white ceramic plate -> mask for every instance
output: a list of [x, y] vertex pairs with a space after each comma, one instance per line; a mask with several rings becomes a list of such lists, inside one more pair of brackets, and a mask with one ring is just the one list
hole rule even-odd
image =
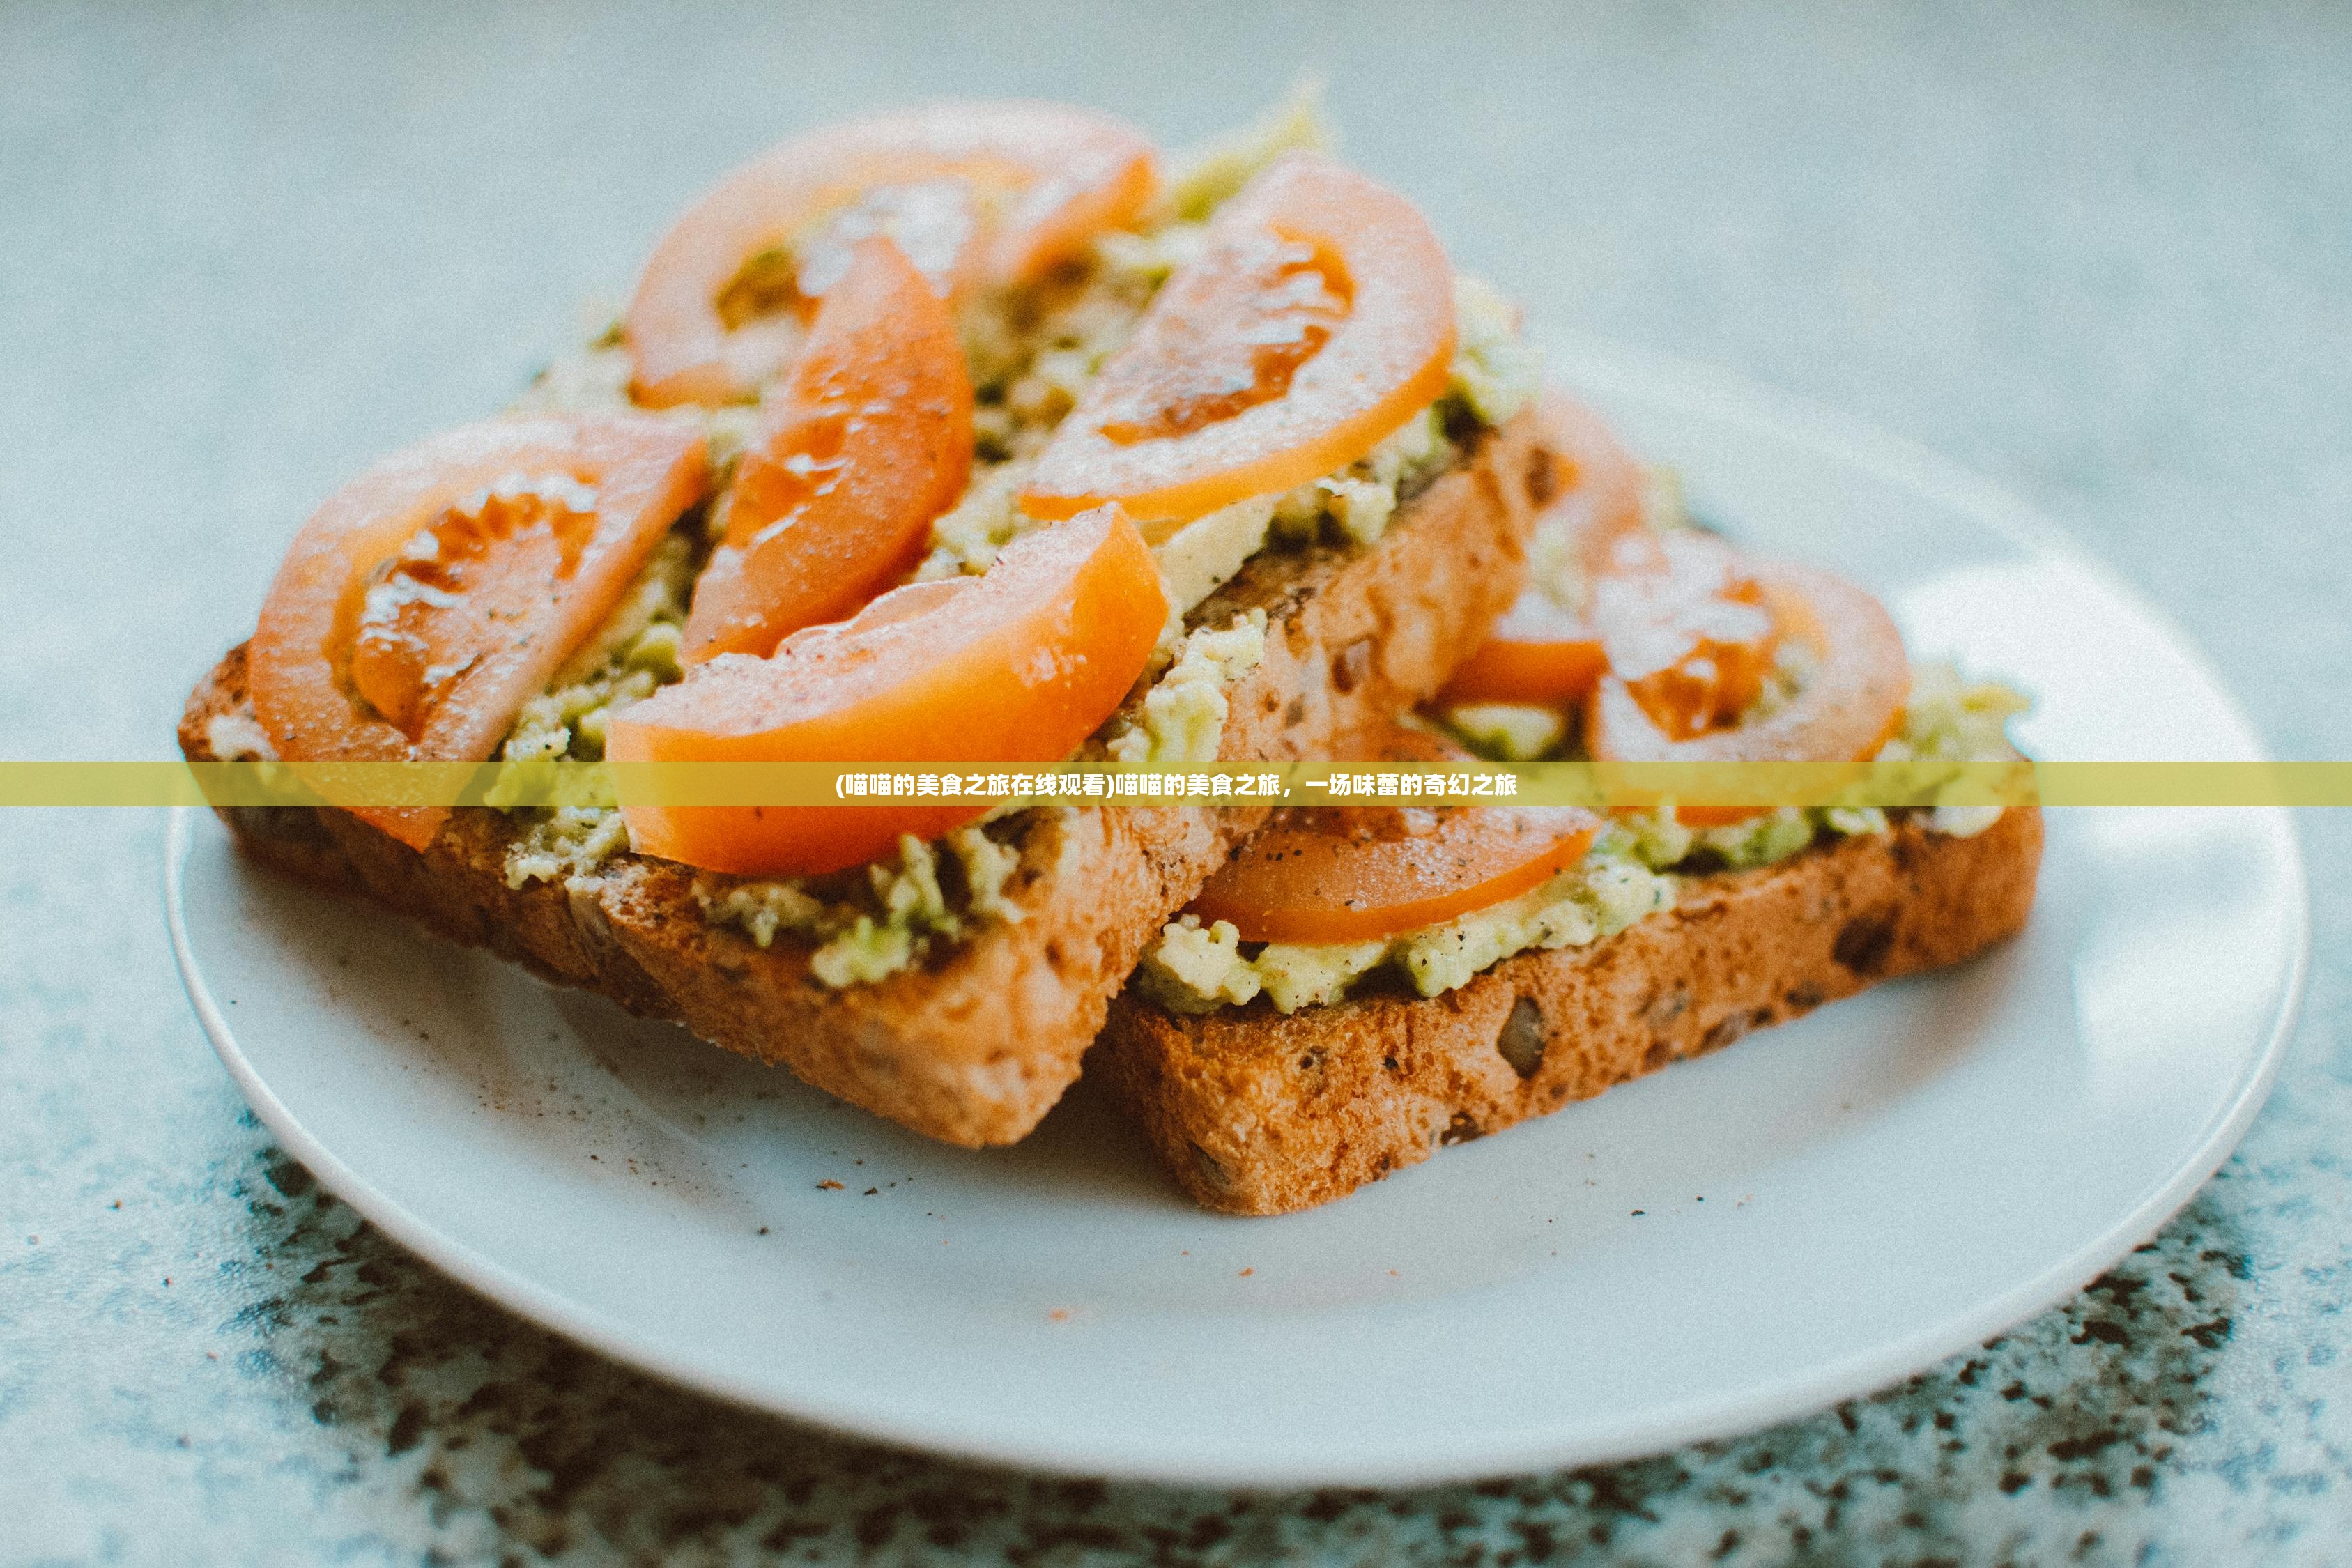
[[[876, 1438], [1057, 1471], [1261, 1485], [1414, 1481], [1603, 1460], [1752, 1428], [1881, 1386], [1974, 1344], [2077, 1288], [2158, 1227], [2227, 1155], [2265, 1095], [2302, 983], [2308, 907], [2291, 826], [2278, 811], [2054, 811], [2039, 906], [2023, 939], [1955, 973], [1885, 988], [1501, 1136], [1459, 1147], [1319, 1212], [1265, 1221], [1197, 1212], [1152, 1168], [1141, 1142], [1083, 1085], [1020, 1147], [978, 1154], [937, 1147], [687, 1037], [243, 866], [209, 816], [178, 817], [167, 863], [167, 912], [188, 991], [221, 1057], [270, 1130], [334, 1192], [406, 1246], [523, 1315], [643, 1368], [717, 1394]], [[1702, 372], [1582, 348], [1565, 357], [1636, 448], [1679, 468], [1699, 509], [1759, 544], [1849, 573], [1891, 602], [1918, 655], [1952, 651], [2039, 694], [2021, 738], [2046, 758], [2254, 759], [2259, 743], [2196, 652], [2115, 582], [2062, 549], [2012, 501], [1930, 456]]]

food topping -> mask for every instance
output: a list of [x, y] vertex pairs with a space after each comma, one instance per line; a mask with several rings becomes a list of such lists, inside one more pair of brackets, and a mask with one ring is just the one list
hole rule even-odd
[[1455, 338], [1452, 275], [1434, 237], [1412, 204], [1326, 157], [1303, 152], [1282, 158], [1215, 214], [1200, 255], [1175, 272], [1153, 300], [1130, 342], [1107, 364], [1055, 433], [1021, 498], [1033, 515], [1056, 519], [1115, 500], [1142, 521], [1193, 518], [1251, 496], [1286, 490], [1356, 460], [1445, 391]]
[[[291, 761], [486, 760], [523, 708], [614, 608], [675, 519], [699, 497], [706, 478], [701, 438], [666, 421], [631, 414], [488, 421], [446, 433], [387, 459], [338, 492], [304, 526], [271, 585], [250, 650], [250, 678], [255, 711], [278, 755]], [[431, 841], [448, 808], [362, 808], [356, 814], [417, 848]]]
[[1100, 434], [1118, 446], [1184, 436], [1286, 395], [1297, 371], [1319, 352], [1351, 311], [1353, 285], [1342, 259], [1331, 250], [1265, 228], [1224, 236], [1204, 259], [1222, 272], [1214, 289], [1200, 288], [1194, 276], [1191, 311], [1164, 319], [1160, 339], [1169, 359], [1156, 383], [1097, 424]]
[[[1572, 807], [1367, 807], [1284, 808], [1211, 879], [1191, 906], [1203, 922], [1229, 921], [1245, 941], [1322, 943], [1383, 939], [1514, 898], [1577, 864], [1602, 822], [1593, 813]], [[1388, 761], [1443, 761], [1461, 753], [1420, 731], [1399, 730], [1382, 739], [1377, 748]]]
[[1617, 559], [1594, 585], [1593, 621], [1605, 649], [1611, 677], [1665, 739], [1681, 743], [1736, 724], [1762, 694], [1782, 633], [1760, 580], [1732, 550], [1704, 535], [1689, 534], [1659, 538], [1628, 536], [1619, 542]]
[[1121, 121], [1072, 107], [1024, 101], [940, 103], [845, 123], [788, 142], [727, 176], [680, 219], [656, 248], [627, 310], [635, 395], [648, 405], [744, 401], [791, 362], [814, 304], [847, 275], [855, 248], [877, 235], [896, 240], [937, 294], [951, 299], [1005, 285], [1033, 283], [1083, 255], [1097, 234], [1133, 223], [1151, 199], [1157, 177], [1150, 145]]
[[1003, 829], [973, 826], [956, 829], [932, 846], [909, 835], [901, 838], [896, 855], [866, 867], [864, 878], [831, 878], [814, 886], [795, 879], [736, 882], [712, 878], [698, 879], [694, 892], [709, 918], [738, 927], [763, 950], [787, 932], [816, 944], [809, 961], [812, 973], [835, 989], [881, 980], [911, 965], [940, 943], [953, 942], [976, 925], [988, 922], [1020, 923], [1028, 912], [1006, 892], [1023, 860], [1020, 845], [990, 836]]
[[1349, 807], [1286, 809], [1243, 847], [1203, 889], [1192, 908], [1204, 921], [1230, 921], [1247, 941], [1330, 942], [1388, 937], [1512, 898], [1577, 864], [1601, 824], [1593, 814], [1571, 807], [1436, 808]]
[[814, 623], [841, 618], [872, 597], [922, 553], [932, 521], [962, 492], [972, 465], [971, 391], [950, 313], [891, 240], [874, 237], [856, 247], [853, 268], [818, 310], [814, 330], [759, 440], [739, 463], [725, 510], [725, 536], [697, 584], [686, 634], [686, 658], [695, 663], [726, 651], [766, 655], [788, 634]]
[[1543, 760], [1559, 747], [1566, 736], [1566, 720], [1556, 708], [1519, 703], [1472, 703], [1451, 707], [1445, 710], [1445, 725], [1480, 755], [1508, 763]]
[[1256, 608], [1222, 629], [1199, 628], [1180, 642], [1171, 668], [1154, 683], [1141, 703], [1138, 721], [1126, 724], [1107, 744], [1109, 759], [1132, 763], [1207, 763], [1217, 760], [1230, 706], [1225, 692], [1235, 681], [1263, 662], [1265, 648], [1266, 616]]
[[[1651, 649], [1671, 647], [1640, 611], [1650, 602], [1638, 592], [1628, 596], [1627, 637], [1622, 656], [1609, 591], [1602, 591], [1601, 617], [1612, 658], [1612, 673], [1599, 684], [1587, 713], [1587, 742], [1594, 758], [1612, 761], [1845, 761], [1870, 758], [1898, 731], [1911, 678], [1899, 632], [1874, 597], [1830, 574], [1776, 563], [1742, 563], [1733, 557], [1694, 580], [1718, 582], [1738, 595], [1690, 612], [1697, 625], [1682, 662], [1661, 670]], [[1768, 619], [1792, 652], [1776, 660], [1759, 657], [1754, 626]], [[1792, 674], [1783, 690], [1767, 690], [1775, 668]], [[1704, 727], [1689, 721], [1695, 712], [1711, 720]]]
[[1209, 218], [1283, 154], [1301, 151], [1335, 154], [1339, 140], [1322, 108], [1322, 83], [1309, 77], [1295, 83], [1288, 96], [1256, 120], [1183, 152], [1155, 206], [1154, 216], [1176, 226], [1196, 226]]
[[564, 475], [534, 478], [514, 473], [449, 506], [416, 531], [402, 549], [370, 573], [352, 637], [349, 668], [352, 686], [380, 715], [415, 740], [432, 710], [457, 680], [503, 641], [502, 622], [518, 617], [541, 582], [566, 583], [574, 573], [595, 528], [596, 492]]
[[1619, 541], [1645, 534], [1645, 475], [1597, 416], [1559, 393], [1547, 395], [1539, 407], [1541, 468], [1530, 481], [1542, 507], [1530, 542], [1530, 583], [1476, 651], [1457, 669], [1439, 699], [1443, 704], [1524, 703], [1568, 709], [1582, 704], [1608, 664], [1598, 628], [1591, 622], [1591, 582]]
[[681, 635], [694, 577], [695, 553], [690, 538], [675, 529], [662, 541], [606, 621], [587, 638], [551, 679], [548, 690], [525, 701], [498, 755], [509, 761], [571, 758], [584, 761], [601, 760], [609, 712], [641, 699], [682, 676]]
[[1592, 623], [1536, 589], [1526, 590], [1492, 628], [1487, 638], [1454, 673], [1439, 697], [1447, 705], [1496, 702], [1538, 704], [1566, 708], [1584, 699], [1609, 664]]
[[1171, 621], [1163, 637], [1181, 636], [1184, 617], [1236, 574], [1265, 545], [1275, 513], [1274, 497], [1247, 499], [1182, 525], [1154, 525], [1167, 531], [1156, 539], [1151, 529], [1145, 531], [1160, 566]]
[[[1068, 755], [1118, 708], [1144, 668], [1166, 618], [1156, 566], [1139, 533], [1113, 508], [1017, 540], [985, 575], [914, 584], [881, 595], [848, 622], [812, 626], [785, 638], [771, 658], [725, 654], [695, 668], [685, 679], [610, 720], [606, 754], [616, 761], [1057, 761]], [[759, 876], [814, 874], [861, 864], [889, 849], [904, 833], [929, 838], [982, 815], [983, 806], [958, 802], [786, 808], [667, 806], [624, 799], [638, 848], [709, 869]]]
[[1364, 456], [1338, 471], [1286, 492], [1275, 500], [1274, 525], [1276, 535], [1287, 542], [1310, 543], [1327, 532], [1366, 549], [1379, 542], [1401, 504], [1431, 478], [1452, 465], [1459, 451], [1446, 435], [1434, 406], [1412, 416]]
[[1622, 851], [1595, 847], [1570, 868], [1514, 898], [1390, 937], [1342, 942], [1269, 942], [1244, 952], [1241, 931], [1229, 921], [1204, 922], [1192, 912], [1165, 927], [1138, 969], [1137, 983], [1150, 997], [1176, 1012], [1199, 1013], [1263, 996], [1283, 1014], [1340, 1000], [1359, 979], [1384, 966], [1397, 970], [1420, 995], [1433, 996], [1460, 986], [1495, 962], [1529, 949], [1587, 945], [1673, 904], [1675, 882]]
[[1458, 339], [1449, 377], [1449, 390], [1482, 425], [1500, 426], [1541, 395], [1541, 355], [1520, 332], [1520, 313], [1517, 306], [1484, 279], [1461, 275], [1454, 281]]
[[[288, 557], [252, 647], [257, 747], [293, 759], [510, 759], [1050, 763], [1095, 742], [1112, 759], [1202, 762], [1218, 754], [1231, 686], [1264, 656], [1265, 613], [1191, 627], [1186, 617], [1269, 543], [1376, 543], [1402, 501], [1456, 456], [1448, 433], [1510, 417], [1534, 384], [1514, 308], [1486, 286], [1456, 278], [1413, 206], [1324, 155], [1328, 132], [1306, 99], [1204, 159], [1160, 201], [1150, 144], [1108, 117], [1038, 102], [940, 104], [803, 135], [727, 176], [656, 247], [622, 323], [535, 385], [520, 416], [452, 433], [385, 463], [323, 507]], [[656, 797], [534, 811], [508, 847], [508, 882], [589, 879], [629, 848], [754, 881], [708, 881], [708, 910], [765, 942], [786, 928], [820, 943], [820, 977], [836, 985], [892, 973], [974, 920], [1019, 917], [999, 894], [1019, 854], [971, 826], [983, 810], [954, 800], [775, 809], [665, 805]], [[1320, 898], [1343, 861], [1339, 925], [1387, 932], [1513, 901], [1573, 861], [1592, 826], [1580, 813], [1352, 812], [1327, 819], [1290, 880], [1235, 868], [1227, 893], [1265, 904], [1250, 926], [1318, 931], [1328, 921], [1283, 913], [1285, 897]], [[367, 809], [359, 815], [422, 847], [446, 811]], [[1104, 727], [1146, 671], [1165, 667], [1122, 726]], [[725, 485], [708, 519], [670, 528], [717, 481]], [[873, 898], [839, 894], [856, 867], [874, 877]]]

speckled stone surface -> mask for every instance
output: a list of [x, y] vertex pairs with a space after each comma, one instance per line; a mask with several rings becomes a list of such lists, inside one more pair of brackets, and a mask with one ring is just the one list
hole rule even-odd
[[[2352, 757], [2352, 14], [2328, 7], [1427, 8], [1241, 8], [1163, 0], [1132, 7], [456, 7], [395, 12], [14, 5], [0, 11], [0, 596], [15, 636], [0, 684], [0, 755], [159, 756], [185, 685], [247, 626], [277, 552], [309, 504], [375, 454], [504, 400], [591, 295], [613, 296], [688, 191], [785, 128], [895, 97], [972, 89], [1066, 94], [1119, 108], [1173, 141], [1236, 119], [1316, 64], [1360, 162], [1423, 201], [1463, 262], [1535, 302], [1539, 321], [1713, 362], [1840, 406], [1966, 460], [2034, 500], [2200, 641], [2283, 755]], [[157, 906], [162, 824], [151, 813], [0, 813], [0, 1563], [797, 1561], [1621, 1563], [2332, 1563], [2352, 1557], [2352, 1386], [2343, 1357], [2352, 1289], [2350, 816], [2307, 816], [2315, 954], [2302, 1024], [2274, 1099], [2223, 1174], [2157, 1238], [2075, 1300], [1904, 1386], [1771, 1432], [1608, 1468], [1414, 1492], [1247, 1495], [1030, 1479], [854, 1446], [682, 1394], [521, 1324], [388, 1244], [270, 1146], [205, 1045], [174, 977]]]

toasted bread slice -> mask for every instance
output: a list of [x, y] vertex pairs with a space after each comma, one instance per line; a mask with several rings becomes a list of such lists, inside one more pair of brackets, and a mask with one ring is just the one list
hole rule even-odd
[[[1074, 1080], [1112, 996], [1159, 929], [1264, 816], [1264, 809], [1230, 806], [1041, 810], [1028, 815], [1020, 868], [1003, 891], [1024, 918], [984, 926], [924, 964], [880, 982], [830, 990], [810, 973], [811, 944], [782, 932], [765, 949], [703, 914], [688, 868], [625, 854], [607, 863], [593, 886], [570, 890], [559, 880], [509, 889], [504, 868], [517, 822], [493, 810], [459, 810], [427, 850], [414, 851], [342, 812], [250, 808], [222, 813], [242, 847], [259, 858], [329, 889], [365, 894], [458, 941], [488, 947], [563, 984], [596, 990], [639, 1013], [676, 1019], [726, 1048], [790, 1068], [814, 1085], [935, 1139], [971, 1147], [1014, 1142], [1026, 1133]], [[1431, 695], [1512, 600], [1521, 583], [1533, 505], [1548, 498], [1558, 463], [1526, 414], [1483, 437], [1461, 462], [1405, 504], [1373, 548], [1263, 552], [1193, 614], [1192, 625], [1220, 626], [1254, 608], [1268, 618], [1265, 659], [1229, 689], [1221, 759], [1277, 761], [1329, 755], [1339, 736]], [[193, 692], [179, 733], [190, 760], [215, 757], [215, 733], [253, 732], [242, 648], [232, 651]]]
[[1973, 838], [1932, 834], [1915, 814], [1885, 833], [1822, 843], [1771, 867], [1688, 879], [1675, 906], [1588, 947], [1530, 952], [1503, 961], [1460, 988], [1425, 1000], [1399, 989], [1281, 1015], [1263, 999], [1195, 1016], [1164, 1011], [1132, 988], [1119, 995], [1089, 1064], [1139, 1119], [1171, 1174], [1203, 1206], [1239, 1214], [1275, 1215], [1318, 1205], [1428, 1157], [1440, 1146], [1499, 1131], [1894, 977], [1959, 963], [2021, 930], [2033, 902], [2042, 837], [2039, 810], [2014, 807]]

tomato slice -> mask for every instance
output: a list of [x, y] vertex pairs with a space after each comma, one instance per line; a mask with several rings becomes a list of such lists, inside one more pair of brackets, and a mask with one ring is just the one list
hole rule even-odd
[[[495, 420], [446, 432], [381, 462], [329, 499], [299, 533], [268, 592], [248, 657], [255, 714], [281, 756], [295, 761], [480, 760], [488, 758], [522, 706], [611, 611], [657, 542], [707, 484], [703, 438], [670, 421], [625, 413]], [[354, 814], [417, 849], [430, 844], [448, 808], [357, 808]]]
[[1597, 629], [1583, 616], [1563, 607], [1539, 589], [1529, 588], [1495, 625], [1486, 640], [1460, 666], [1438, 696], [1440, 705], [1502, 702], [1565, 708], [1582, 702], [1608, 665]]
[[1641, 464], [1627, 452], [1601, 416], [1555, 388], [1548, 391], [1538, 407], [1541, 444], [1565, 461], [1552, 479], [1554, 500], [1544, 508], [1535, 525], [1538, 538], [1556, 532], [1570, 543], [1589, 583], [1608, 570], [1612, 549], [1622, 539], [1646, 535], [1648, 476]]
[[[1046, 762], [1065, 759], [1117, 709], [1142, 671], [1167, 615], [1153, 556], [1130, 521], [1113, 508], [1017, 540], [984, 575], [912, 584], [883, 595], [849, 622], [813, 626], [787, 637], [770, 658], [723, 655], [612, 720], [605, 754], [614, 761]], [[635, 843], [641, 850], [709, 869], [751, 875], [812, 875], [866, 863], [891, 850], [903, 832], [930, 838], [985, 814], [986, 803], [793, 807], [667, 806], [624, 801]]]
[[1613, 679], [1669, 741], [1686, 742], [1733, 725], [1759, 698], [1774, 667], [1781, 633], [1761, 581], [1739, 554], [1709, 535], [1684, 534], [1619, 543], [1618, 555], [1642, 563], [1604, 574], [1594, 584], [1593, 615]]
[[[1244, 941], [1323, 943], [1372, 941], [1444, 921], [1522, 894], [1577, 864], [1591, 843], [1602, 819], [1576, 807], [1374, 807], [1281, 808], [1207, 883], [1190, 908], [1204, 921], [1229, 921]], [[1381, 738], [1376, 760], [1435, 762], [1465, 755], [1423, 733], [1400, 729]]]
[[1199, 257], [1178, 270], [1156, 296], [1129, 343], [1105, 366], [1044, 452], [1021, 500], [1033, 516], [1059, 519], [1114, 500], [1140, 521], [1190, 520], [1251, 496], [1289, 489], [1360, 458], [1445, 390], [1455, 336], [1452, 271], [1423, 215], [1404, 199], [1323, 155], [1293, 153], [1280, 160], [1216, 213]]
[[784, 142], [727, 176], [687, 211], [654, 250], [625, 317], [636, 398], [651, 406], [746, 401], [793, 357], [802, 313], [846, 270], [847, 250], [872, 234], [890, 235], [941, 296], [1036, 279], [1081, 255], [1097, 233], [1132, 223], [1152, 196], [1158, 174], [1150, 143], [1118, 119], [1045, 101], [948, 101], [842, 123]]
[[[1791, 700], [1762, 719], [1724, 723], [1687, 736], [1664, 726], [1621, 672], [1602, 678], [1586, 709], [1586, 741], [1592, 755], [1601, 761], [1718, 763], [1774, 761], [1841, 762], [1871, 758], [1899, 729], [1910, 686], [1910, 668], [1899, 632], [1883, 606], [1867, 593], [1830, 574], [1777, 563], [1748, 563], [1736, 568], [1758, 587], [1779, 636], [1807, 647], [1812, 665]], [[1684, 823], [1706, 826], [1740, 821], [1757, 814], [1746, 808], [1686, 806], [1677, 812]]]
[[951, 317], [892, 240], [877, 236], [859, 244], [851, 271], [821, 304], [809, 342], [794, 365], [786, 396], [739, 465], [727, 505], [725, 538], [698, 580], [683, 640], [689, 663], [729, 651], [766, 656], [789, 633], [814, 623], [841, 618], [868, 600], [921, 552], [930, 521], [959, 497], [971, 473], [972, 392]]
[[[1531, 554], [1556, 549], [1572, 554], [1588, 583], [1601, 572], [1617, 540], [1643, 531], [1645, 475], [1597, 416], [1555, 389], [1538, 406], [1538, 450], [1552, 454], [1556, 468], [1532, 488], [1549, 492], [1536, 522]], [[1439, 694], [1441, 703], [1513, 702], [1565, 708], [1583, 703], [1608, 664], [1598, 630], [1580, 607], [1564, 605], [1543, 587], [1531, 583]]]

